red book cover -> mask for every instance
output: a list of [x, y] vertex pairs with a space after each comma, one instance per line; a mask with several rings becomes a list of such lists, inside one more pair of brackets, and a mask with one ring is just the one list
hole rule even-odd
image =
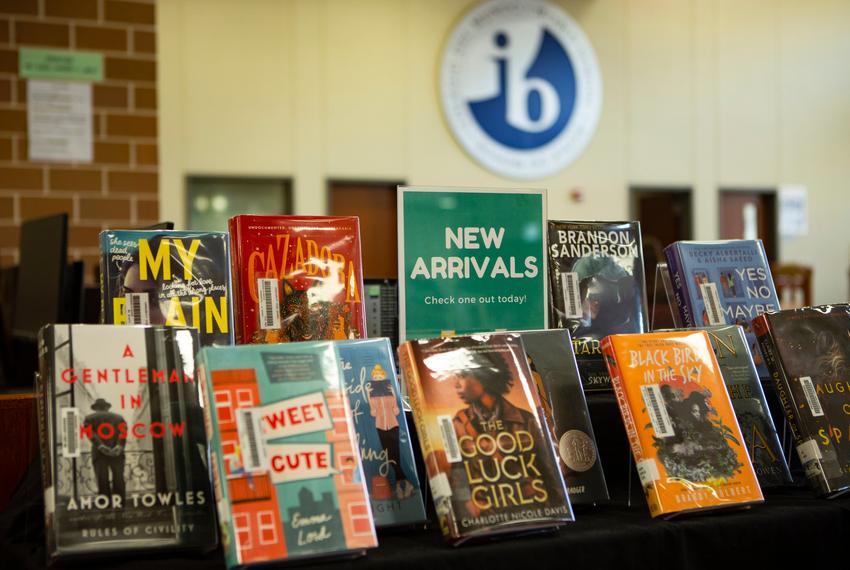
[[313, 340], [357, 339], [366, 337], [365, 313], [362, 298], [363, 284], [359, 224], [358, 217], [238, 215], [229, 220], [233, 267], [236, 344], [270, 343]]

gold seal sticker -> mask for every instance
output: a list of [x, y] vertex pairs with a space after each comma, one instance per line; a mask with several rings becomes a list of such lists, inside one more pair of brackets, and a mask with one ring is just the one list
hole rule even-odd
[[593, 441], [585, 432], [577, 430], [569, 430], [562, 435], [559, 442], [559, 453], [562, 460], [566, 465], [570, 469], [577, 472], [582, 472], [586, 471], [592, 467], [596, 461], [597, 456], [595, 446]]

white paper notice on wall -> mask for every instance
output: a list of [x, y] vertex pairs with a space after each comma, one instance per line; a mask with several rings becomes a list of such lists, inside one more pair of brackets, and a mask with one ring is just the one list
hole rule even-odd
[[27, 85], [28, 125], [28, 148], [30, 160], [91, 162], [93, 159], [92, 124], [92, 83], [60, 81], [29, 80]]
[[807, 188], [802, 185], [780, 185], [778, 190], [779, 230], [782, 237], [788, 237], [803, 236], [808, 234], [808, 209]]

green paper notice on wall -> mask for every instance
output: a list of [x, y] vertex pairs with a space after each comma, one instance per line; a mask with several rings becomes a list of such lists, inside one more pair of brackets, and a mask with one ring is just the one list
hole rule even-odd
[[23, 77], [97, 82], [103, 80], [103, 55], [99, 53], [70, 51], [66, 50], [52, 50], [29, 48], [19, 48], [19, 74]]

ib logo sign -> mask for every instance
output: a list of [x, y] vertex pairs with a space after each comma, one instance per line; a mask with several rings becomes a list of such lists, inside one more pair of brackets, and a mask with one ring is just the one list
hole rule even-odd
[[525, 180], [542, 178], [563, 169], [581, 153], [593, 135], [602, 106], [602, 83], [594, 51], [585, 35], [573, 20], [560, 8], [543, 0], [493, 0], [474, 8], [460, 22], [452, 33], [444, 51], [441, 72], [441, 96], [445, 115], [452, 131], [463, 147], [484, 167], [506, 177]]

